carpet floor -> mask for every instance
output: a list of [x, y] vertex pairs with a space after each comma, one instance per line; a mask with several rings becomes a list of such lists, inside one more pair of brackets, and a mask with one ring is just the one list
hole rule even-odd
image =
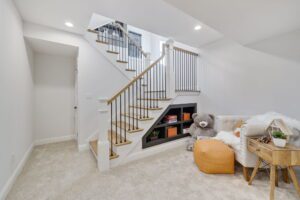
[[[75, 142], [65, 142], [35, 147], [21, 174], [17, 179], [7, 198], [9, 200], [269, 200], [269, 179], [266, 172], [263, 171], [259, 173], [252, 186], [248, 186], [247, 182], [243, 179], [241, 167], [236, 167], [236, 171], [235, 175], [208, 175], [200, 172], [195, 165], [193, 161], [192, 153], [185, 150], [184, 147], [168, 151], [161, 154], [136, 161], [113, 169], [105, 173], [99, 173], [96, 167], [96, 162], [89, 151], [83, 152], [78, 152]], [[286, 184], [281, 181], [276, 189], [275, 194], [275, 200], [300, 200], [292, 184]]]

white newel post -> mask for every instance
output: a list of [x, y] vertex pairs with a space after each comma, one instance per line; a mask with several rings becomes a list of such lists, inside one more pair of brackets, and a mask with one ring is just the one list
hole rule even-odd
[[173, 40], [169, 40], [166, 42], [167, 46], [165, 47], [166, 59], [166, 75], [167, 79], [166, 83], [167, 95], [168, 98], [174, 98], [175, 96], [175, 73], [173, 63], [173, 52], [174, 42]]
[[101, 107], [99, 111], [99, 128], [98, 143], [97, 156], [98, 154], [97, 162], [99, 171], [104, 171], [109, 170], [110, 166], [110, 160], [109, 156], [110, 152], [110, 146], [107, 134], [110, 124], [110, 111], [109, 113], [110, 107], [111, 106], [107, 105], [106, 99], [105, 101], [103, 100], [104, 101], [100, 101], [101, 105]]
[[146, 54], [145, 65], [145, 69], [150, 66], [151, 62], [151, 55], [148, 51]]

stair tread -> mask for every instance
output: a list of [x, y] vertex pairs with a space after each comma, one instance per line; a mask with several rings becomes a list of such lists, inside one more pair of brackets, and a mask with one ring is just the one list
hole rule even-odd
[[140, 121], [145, 121], [152, 120], [155, 118], [151, 117], [145, 117], [138, 115], [132, 116], [132, 114], [130, 115], [127, 113], [121, 113], [122, 116], [126, 116], [131, 118], [138, 119]]
[[126, 121], [126, 123], [124, 121], [117, 121], [117, 123], [114, 121], [111, 123], [118, 126], [116, 127], [119, 127], [123, 129], [124, 129], [125, 125], [126, 124], [126, 129], [128, 133], [133, 133], [143, 131], [143, 129], [139, 128], [138, 129], [135, 125], [134, 128], [132, 124], [130, 126], [130, 131], [129, 129], [129, 125]]
[[[109, 130], [108, 133], [108, 140], [111, 141], [111, 135], [112, 137], [112, 141], [115, 146], [120, 146], [125, 145], [133, 143], [126, 138], [126, 142], [125, 143], [125, 138], [122, 136], [120, 139], [120, 134], [116, 134], [116, 132], [114, 131]], [[112, 135], [111, 133], [112, 131]]]
[[108, 50], [107, 49], [107, 53], [118, 54], [119, 54], [119, 52]]
[[100, 40], [96, 40], [96, 42], [104, 44], [110, 44], [108, 42]]
[[125, 69], [125, 71], [136, 72], [136, 70], [132, 69]]
[[127, 65], [128, 61], [118, 60], [117, 60], [117, 62], [122, 63], [126, 63]]
[[95, 30], [91, 29], [87, 29], [88, 32], [95, 33], [99, 33]]
[[[97, 160], [98, 150], [98, 146], [97, 148], [98, 142], [98, 140], [94, 140], [89, 142], [90, 144], [91, 149], [93, 153]], [[114, 152], [113, 151], [111, 156], [110, 154], [110, 160], [113, 159], [117, 158], [120, 156], [118, 155]], [[111, 148], [110, 151], [111, 153]]]
[[145, 107], [141, 106], [143, 107], [139, 106], [133, 106], [131, 105], [128, 107], [142, 109], [155, 110], [159, 110], [163, 109], [160, 107], [154, 108], [156, 107], [149, 108]]

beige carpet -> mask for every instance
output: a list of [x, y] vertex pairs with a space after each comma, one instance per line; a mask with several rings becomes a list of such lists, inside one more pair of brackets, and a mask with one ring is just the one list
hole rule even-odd
[[[242, 177], [241, 168], [238, 168], [235, 175], [207, 175], [199, 171], [196, 167], [193, 162], [192, 154], [183, 148], [179, 148], [162, 154], [134, 162], [124, 166], [116, 168], [104, 174], [100, 174], [96, 168], [96, 163], [90, 152], [78, 153], [74, 142], [64, 142], [36, 147], [24, 169], [9, 194], [7, 199], [12, 200], [50, 200], [54, 199], [61, 200], [170, 200], [269, 200], [269, 192], [268, 179], [265, 172], [260, 172], [254, 181], [252, 186], [248, 186]], [[280, 182], [280, 187], [276, 189], [276, 200], [300, 200], [291, 184]]]

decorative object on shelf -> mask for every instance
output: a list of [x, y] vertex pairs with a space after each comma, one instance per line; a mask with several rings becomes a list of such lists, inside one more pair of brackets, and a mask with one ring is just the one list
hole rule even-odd
[[167, 134], [168, 138], [173, 137], [177, 135], [177, 127], [169, 126], [171, 127], [167, 127]]
[[164, 122], [167, 123], [176, 123], [177, 121], [177, 115], [167, 115], [166, 117], [165, 115]]
[[187, 121], [191, 119], [190, 116], [192, 114], [184, 112], [182, 115], [182, 119], [183, 121]]
[[282, 119], [274, 119], [270, 124], [267, 129], [267, 131], [271, 138], [275, 146], [281, 147], [285, 147], [289, 140], [289, 138], [292, 134], [293, 135], [292, 131], [288, 128]]
[[190, 133], [189, 130], [189, 128], [184, 128], [183, 130], [183, 134], [187, 134]]
[[287, 142], [287, 137], [283, 132], [279, 131], [276, 131], [272, 132], [272, 138], [275, 146], [280, 147], [285, 147]]
[[262, 136], [259, 138], [257, 140], [262, 143], [266, 144], [270, 143], [272, 139], [271, 138], [268, 134], [267, 136]]
[[157, 140], [159, 135], [159, 131], [157, 130], [156, 130], [152, 132], [149, 138], [150, 138], [151, 141]]
[[213, 137], [216, 135], [216, 131], [214, 129], [214, 122], [215, 118], [214, 115], [210, 114], [202, 113], [194, 113], [192, 116], [194, 122], [191, 126], [189, 130], [192, 137], [188, 140], [187, 149], [188, 151], [192, 151], [195, 142], [199, 136]]

